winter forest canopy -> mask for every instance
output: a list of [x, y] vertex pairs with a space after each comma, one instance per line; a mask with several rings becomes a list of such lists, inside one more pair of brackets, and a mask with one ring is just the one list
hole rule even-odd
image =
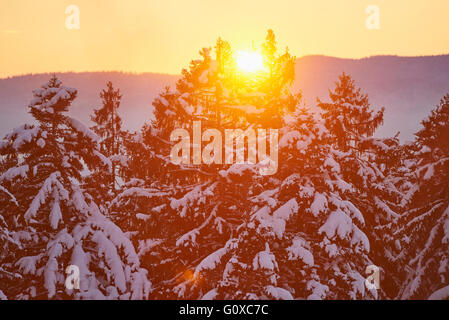
[[[413, 142], [402, 144], [397, 136], [380, 139], [372, 136], [384, 121], [384, 109], [370, 105], [369, 99], [347, 73], [340, 75], [326, 97], [318, 97], [316, 105], [305, 105], [301, 92], [291, 92], [295, 74], [295, 56], [277, 47], [275, 34], [269, 29], [264, 44], [250, 52], [234, 52], [228, 42], [218, 39], [214, 47], [201, 49], [199, 59], [192, 61], [174, 88], [166, 87], [153, 102], [156, 114], [137, 133], [123, 130], [120, 111], [121, 93], [110, 81], [100, 92], [101, 104], [90, 117], [95, 125], [90, 128], [67, 113], [78, 92], [54, 76], [34, 92], [27, 109], [36, 122], [15, 128], [0, 141], [0, 299], [428, 299], [449, 299], [449, 92], [424, 120]], [[224, 134], [229, 129], [278, 130], [278, 165], [275, 174], [262, 175], [259, 170], [262, 163], [172, 162], [169, 155], [177, 142], [170, 138], [175, 129], [190, 131], [199, 120], [203, 130], [215, 129]], [[380, 273], [379, 288], [366, 287], [368, 266], [376, 266]], [[68, 266], [79, 268], [79, 287], [67, 286]], [[241, 146], [245, 159], [253, 152], [247, 143]], [[225, 144], [207, 152], [225, 154]]]

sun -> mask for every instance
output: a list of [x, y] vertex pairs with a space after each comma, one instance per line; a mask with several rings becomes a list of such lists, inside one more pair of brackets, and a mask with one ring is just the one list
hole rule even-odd
[[236, 61], [239, 68], [241, 70], [245, 72], [249, 72], [251, 73], [259, 71], [263, 69], [263, 59], [262, 55], [257, 52], [253, 51], [238, 51]]

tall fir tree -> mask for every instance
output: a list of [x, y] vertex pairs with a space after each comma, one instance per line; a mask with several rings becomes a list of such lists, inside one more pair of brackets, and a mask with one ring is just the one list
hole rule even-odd
[[330, 103], [325, 103], [318, 99], [318, 106], [325, 111], [324, 116], [326, 122], [326, 126], [332, 131], [334, 139], [337, 143], [339, 148], [346, 152], [350, 147], [355, 147], [360, 143], [361, 138], [372, 136], [374, 132], [383, 122], [383, 118], [384, 108], [375, 113], [370, 107], [367, 95], [361, 93], [361, 89], [355, 87], [355, 83], [350, 76], [343, 73], [336, 83], [336, 87], [334, 91], [330, 91], [329, 94], [331, 101]]
[[374, 132], [383, 122], [384, 107], [376, 112], [371, 106], [367, 95], [362, 93], [350, 76], [343, 73], [339, 78], [333, 91], [328, 92], [331, 102], [327, 103], [318, 99], [318, 105], [323, 111], [323, 117], [330, 134], [329, 141], [332, 146], [334, 157], [341, 169], [342, 179], [353, 186], [346, 193], [346, 198], [354, 204], [363, 214], [366, 223], [365, 230], [371, 244], [370, 258], [373, 264], [380, 268], [385, 285], [382, 289], [384, 294], [391, 296], [395, 290], [395, 285], [389, 285], [398, 281], [395, 277], [391, 277], [396, 266], [395, 256], [396, 252], [393, 239], [397, 221], [404, 211], [399, 203], [402, 197], [401, 188], [402, 179], [398, 179], [402, 165], [401, 150], [397, 137], [381, 139], [373, 137]]
[[449, 130], [449, 93], [442, 98], [439, 105], [434, 108], [428, 118], [422, 121], [423, 128], [417, 132], [415, 142], [410, 147], [408, 166], [413, 174], [408, 181], [411, 185], [408, 192], [407, 213], [401, 220], [401, 227], [397, 233], [398, 246], [402, 249], [402, 253], [398, 261], [405, 266], [400, 274], [403, 282], [396, 298], [403, 299], [449, 299], [449, 257], [448, 253], [449, 233], [449, 188], [447, 182], [449, 178], [449, 146], [448, 142]]
[[[155, 110], [155, 120], [142, 131], [141, 137], [147, 149], [155, 150], [155, 157], [162, 165], [158, 167], [158, 176], [155, 181], [148, 181], [141, 185], [131, 185], [117, 196], [116, 208], [129, 204], [134, 208], [128, 212], [145, 213], [146, 225], [151, 225], [144, 238], [138, 240], [142, 260], [152, 275], [158, 275], [159, 281], [155, 281], [157, 289], [153, 291], [153, 297], [198, 298], [202, 296], [221, 280], [222, 274], [213, 269], [208, 273], [212, 278], [207, 281], [196, 281], [198, 275], [206, 273], [199, 264], [206, 257], [238, 238], [237, 228], [248, 221], [251, 207], [246, 197], [262, 192], [261, 180], [267, 180], [255, 173], [259, 168], [253, 165], [209, 164], [173, 164], [170, 160], [170, 152], [173, 144], [169, 137], [174, 129], [181, 128], [192, 131], [194, 121], [201, 121], [202, 128], [218, 128], [224, 136], [225, 129], [267, 128], [275, 124], [280, 127], [283, 111], [294, 108], [298, 97], [285, 88], [274, 90], [269, 84], [276, 78], [281, 80], [288, 75], [287, 68], [295, 59], [287, 54], [278, 56], [275, 49], [272, 59], [273, 75], [265, 72], [255, 75], [257, 82], [249, 75], [244, 75], [236, 67], [230, 44], [220, 39], [216, 42], [214, 58], [211, 49], [206, 48], [200, 51], [201, 59], [192, 61], [188, 69], [183, 70], [181, 79], [177, 83], [175, 89], [166, 88], [153, 103]], [[270, 125], [266, 123], [267, 115], [277, 109]], [[285, 86], [291, 85], [292, 81], [280, 81]], [[158, 193], [166, 198], [158, 199]], [[134, 231], [127, 226], [124, 230]]]
[[91, 116], [91, 120], [96, 124], [91, 128], [100, 138], [100, 149], [103, 154], [111, 160], [112, 170], [103, 170], [95, 176], [96, 183], [100, 179], [104, 179], [104, 175], [109, 178], [105, 185], [113, 192], [117, 189], [117, 175], [120, 171], [120, 166], [126, 163], [126, 158], [124, 155], [124, 142], [125, 134], [122, 130], [122, 120], [118, 112], [120, 106], [122, 95], [119, 89], [115, 89], [112, 82], [108, 81], [106, 85], [108, 87], [100, 92], [100, 97], [102, 100], [102, 106], [99, 108], [94, 110], [94, 114]]

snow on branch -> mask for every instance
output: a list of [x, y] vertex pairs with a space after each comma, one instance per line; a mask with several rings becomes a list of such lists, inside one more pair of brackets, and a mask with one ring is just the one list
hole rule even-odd
[[[51, 174], [44, 182], [38, 193], [32, 201], [30, 206], [25, 213], [25, 220], [30, 221], [36, 214], [39, 209], [47, 200], [48, 195], [52, 193], [59, 195], [61, 200], [69, 200], [69, 193], [59, 181], [58, 178], [62, 177], [59, 171], [58, 171]], [[53, 186], [55, 186], [57, 192], [53, 193]]]
[[97, 134], [96, 134], [85, 125], [81, 122], [73, 118], [67, 116], [66, 121], [67, 119], [67, 124], [77, 131], [79, 133], [88, 138], [92, 141], [94, 142], [98, 142], [101, 140], [100, 139]]
[[0, 185], [0, 191], [1, 191], [5, 193], [9, 196], [11, 201], [15, 203], [16, 206], [18, 206], [18, 203], [16, 199], [13, 194], [10, 193], [7, 189]]

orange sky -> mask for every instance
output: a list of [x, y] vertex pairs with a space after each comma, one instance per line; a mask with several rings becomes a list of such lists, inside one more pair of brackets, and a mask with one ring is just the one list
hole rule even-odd
[[[156, 0], [0, 0], [0, 77], [28, 73], [59, 71], [81, 71], [118, 70], [140, 72], [159, 72], [176, 74], [194, 58], [201, 47], [213, 45], [218, 35], [230, 41], [235, 50], [248, 48], [253, 40], [257, 44], [263, 41], [267, 28], [273, 28], [282, 46], [288, 45], [294, 55], [320, 54], [356, 58], [379, 54], [414, 55], [425, 55], [449, 53], [449, 0], [270, 0]], [[365, 9], [370, 3], [380, 7], [380, 30], [368, 30], [365, 26], [366, 14]], [[80, 10], [80, 30], [68, 30], [65, 25], [66, 18], [65, 9], [70, 4], [76, 4]]]

